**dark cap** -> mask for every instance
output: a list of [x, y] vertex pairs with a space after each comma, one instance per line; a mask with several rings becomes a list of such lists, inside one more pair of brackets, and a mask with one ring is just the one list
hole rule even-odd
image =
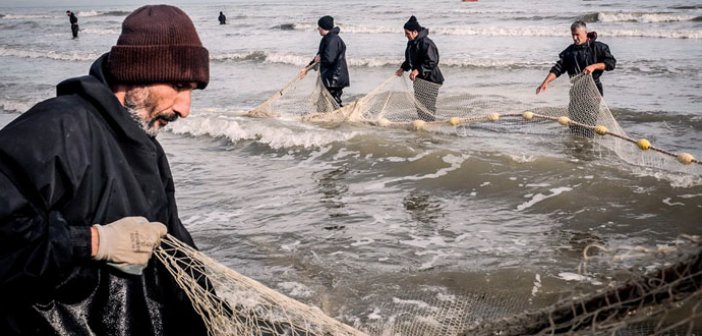
[[318, 26], [323, 29], [326, 30], [332, 30], [334, 27], [334, 21], [333, 17], [329, 16], [322, 16], [318, 21]]
[[417, 19], [413, 14], [406, 23], [405, 22], [404, 29], [412, 31], [420, 31], [422, 27], [420, 25], [417, 20]]
[[108, 60], [110, 73], [117, 82], [138, 84], [153, 83], [196, 82], [200, 89], [205, 88], [209, 81], [209, 55], [207, 50], [203, 47], [196, 30], [190, 18], [179, 8], [166, 5], [150, 5], [139, 8], [133, 12], [124, 20], [121, 33], [116, 45], [112, 47]]

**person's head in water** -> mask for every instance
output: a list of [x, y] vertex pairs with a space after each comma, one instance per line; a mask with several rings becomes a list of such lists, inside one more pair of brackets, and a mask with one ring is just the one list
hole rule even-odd
[[422, 28], [420, 24], [418, 23], [417, 19], [413, 14], [409, 19], [404, 25], [404, 33], [406, 38], [410, 41], [412, 41], [416, 39], [420, 32]]
[[66, 14], [67, 16], [71, 16], [73, 14], [72, 11], [68, 10], [67, 9]]
[[570, 28], [572, 37], [575, 45], [580, 45], [586, 43], [588, 39], [588, 34], [586, 24], [585, 22], [578, 20], [573, 23]]
[[133, 12], [124, 20], [121, 33], [116, 44], [112, 48], [108, 58], [108, 68], [112, 86], [116, 96], [131, 115], [149, 135], [155, 136], [161, 128], [180, 117], [185, 119], [190, 113], [191, 96], [193, 89], [204, 89], [209, 81], [209, 58], [207, 49], [203, 47], [192, 21], [183, 11], [175, 7], [166, 5], [143, 6]]
[[318, 20], [318, 28], [317, 28], [320, 35], [323, 36], [327, 35], [334, 27], [334, 21], [333, 17], [327, 15], [322, 17]]

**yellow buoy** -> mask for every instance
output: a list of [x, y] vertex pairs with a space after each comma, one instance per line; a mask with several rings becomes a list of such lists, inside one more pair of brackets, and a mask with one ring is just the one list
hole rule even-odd
[[412, 124], [413, 128], [413, 129], [418, 131], [420, 130], [424, 130], [426, 127], [426, 122], [422, 120], [414, 120]]
[[456, 117], [451, 117], [448, 121], [449, 124], [453, 126], [459, 125], [460, 123], [460, 118]]
[[558, 118], [559, 125], [560, 124], [564, 126], [568, 126], [569, 125], [571, 120], [567, 117], [566, 116], [562, 116]]
[[608, 132], [608, 130], [606, 126], [602, 125], [597, 125], [594, 130], [595, 130], [596, 133], [600, 135], [606, 135]]
[[488, 115], [488, 119], [491, 121], [495, 121], [499, 120], [500, 116], [498, 113], [492, 113]]
[[527, 111], [522, 114], [522, 115], [524, 119], [528, 120], [532, 120], [534, 116], [534, 113], [529, 111]]
[[640, 149], [645, 151], [646, 150], [650, 149], [651, 145], [651, 143], [646, 139], [642, 139], [638, 140], [637, 144]]
[[390, 125], [390, 121], [388, 119], [384, 118], [380, 118], [378, 121], [378, 125], [382, 127], [388, 127]]
[[683, 164], [688, 165], [692, 163], [695, 160], [693, 156], [689, 153], [680, 153], [677, 157], [678, 161]]

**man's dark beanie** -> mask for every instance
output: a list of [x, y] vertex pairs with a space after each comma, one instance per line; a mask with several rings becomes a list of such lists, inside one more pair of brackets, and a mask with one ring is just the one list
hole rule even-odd
[[405, 22], [404, 29], [412, 31], [420, 31], [422, 27], [420, 25], [417, 21], [416, 17], [413, 14], [406, 23]]
[[149, 5], [137, 9], [127, 16], [122, 25], [122, 30], [116, 45], [112, 47], [108, 60], [110, 75], [119, 83], [139, 84], [156, 83], [197, 82], [198, 89], [204, 89], [209, 81], [209, 57], [207, 49], [203, 47], [193, 24], [188, 15], [178, 8], [166, 5]]
[[326, 30], [332, 30], [334, 27], [334, 21], [333, 17], [329, 16], [322, 16], [318, 21], [318, 26], [323, 29]]

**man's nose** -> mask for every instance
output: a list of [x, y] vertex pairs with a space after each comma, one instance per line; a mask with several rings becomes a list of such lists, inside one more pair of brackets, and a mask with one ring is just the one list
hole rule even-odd
[[175, 103], [173, 107], [175, 113], [177, 113], [180, 118], [185, 118], [189, 115], [190, 111], [191, 104], [192, 90], [185, 90], [178, 92]]

